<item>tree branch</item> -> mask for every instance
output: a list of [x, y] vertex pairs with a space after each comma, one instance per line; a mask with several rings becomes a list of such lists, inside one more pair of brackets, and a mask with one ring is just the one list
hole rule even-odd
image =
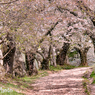
[[[59, 22], [63, 21], [62, 20], [58, 20], [55, 24], [51, 26], [51, 27], [48, 31], [44, 36], [50, 35], [51, 33]], [[42, 38], [40, 41], [41, 44], [43, 42], [45, 38]]]
[[43, 54], [41, 52], [37, 51], [35, 51], [43, 57], [43, 59], [45, 59]]
[[20, 0], [15, 0], [13, 1], [12, 1], [4, 3], [0, 3], [0, 5], [10, 4], [15, 2]]
[[14, 47], [13, 47], [2, 57], [4, 58], [0, 58], [0, 60], [3, 60], [11, 51]]

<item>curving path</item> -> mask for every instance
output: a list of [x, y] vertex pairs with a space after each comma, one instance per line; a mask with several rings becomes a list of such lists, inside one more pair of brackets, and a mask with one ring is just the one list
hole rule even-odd
[[69, 70], [63, 70], [59, 72], [52, 74], [51, 74], [48, 76], [41, 78], [38, 80], [33, 84], [31, 85], [34, 87], [32, 91], [30, 92], [33, 94], [26, 94], [29, 95], [86, 95], [85, 91], [83, 87], [83, 82], [82, 84], [83, 79], [82, 77], [85, 72], [89, 69], [91, 68], [89, 67], [83, 67], [81, 68], [77, 68]]

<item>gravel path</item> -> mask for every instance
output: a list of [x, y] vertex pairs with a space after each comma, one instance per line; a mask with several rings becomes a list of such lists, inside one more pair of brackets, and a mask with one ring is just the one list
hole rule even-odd
[[82, 80], [83, 82], [83, 78], [82, 77], [85, 72], [89, 69], [91, 68], [89, 67], [84, 67], [80, 68], [77, 68], [69, 70], [63, 70], [59, 72], [52, 74], [51, 74], [48, 76], [41, 78], [38, 80], [33, 84], [31, 85], [35, 88], [30, 92], [31, 93], [26, 95], [86, 95], [85, 91], [83, 87]]

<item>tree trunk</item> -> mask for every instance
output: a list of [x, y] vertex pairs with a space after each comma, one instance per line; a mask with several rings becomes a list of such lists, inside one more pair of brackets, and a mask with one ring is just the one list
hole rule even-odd
[[[3, 65], [6, 71], [6, 73], [11, 74], [13, 73], [13, 66], [15, 53], [16, 49], [15, 42], [12, 36], [12, 34], [11, 36], [8, 32], [6, 38], [9, 43], [8, 44], [4, 43], [2, 45], [2, 52], [4, 57], [3, 60]], [[5, 55], [6, 55], [6, 56], [5, 57]]]
[[45, 52], [45, 51], [42, 53], [38, 51], [36, 52], [41, 55], [42, 59], [43, 60], [39, 62], [41, 62], [41, 69], [47, 70], [48, 68], [49, 70], [49, 59], [48, 52]]
[[76, 48], [75, 46], [75, 49], [79, 52], [80, 56], [81, 62], [80, 66], [88, 66], [87, 59], [87, 53], [90, 47], [85, 47], [84, 49], [80, 48]]
[[34, 58], [35, 55], [29, 52], [27, 52], [26, 55], [26, 62], [28, 75], [34, 75], [38, 74], [38, 71], [36, 67], [34, 66], [36, 65], [35, 60], [35, 56]]
[[34, 59], [33, 55], [28, 52], [26, 54], [26, 62], [28, 75], [32, 75], [33, 71], [33, 65]]
[[44, 61], [41, 63], [42, 67], [41, 69], [46, 70], [50, 69], [49, 68], [49, 62], [48, 58], [42, 60]]
[[81, 62], [80, 66], [88, 66], [87, 59], [87, 52], [81, 51], [80, 51], [80, 56]]
[[69, 64], [69, 59], [67, 55], [64, 61], [64, 64]]
[[50, 65], [52, 65], [56, 67], [56, 57], [55, 48], [51, 45], [50, 44], [49, 53], [49, 57]]
[[[16, 48], [14, 47], [10, 52], [3, 60], [3, 63], [5, 64], [3, 64], [6, 71], [6, 73], [12, 74], [13, 72], [13, 65], [15, 52]], [[3, 52], [3, 56], [4, 56], [6, 52]], [[8, 53], [9, 48], [7, 51]]]
[[64, 45], [61, 51], [60, 52], [60, 53], [57, 57], [57, 63], [60, 65], [64, 65], [64, 62], [66, 65], [65, 61], [68, 49], [69, 49], [70, 43], [64, 43]]
[[[4, 66], [3, 65], [3, 59], [0, 59], [0, 65]], [[3, 54], [1, 49], [0, 52], [0, 57], [3, 58]], [[1, 45], [0, 44], [0, 46], [1, 46]]]

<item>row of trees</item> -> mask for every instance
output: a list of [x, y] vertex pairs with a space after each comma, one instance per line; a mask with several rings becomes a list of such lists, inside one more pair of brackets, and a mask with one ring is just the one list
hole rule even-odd
[[[95, 45], [95, 32], [94, 34], [95, 28], [95, 15], [94, 10], [93, 10], [86, 5], [87, 2], [85, 0], [81, 1], [76, 0], [76, 1], [68, 1], [48, 0], [40, 0], [42, 1], [36, 0], [10, 0], [5, 0], [0, 2], [0, 12], [1, 10], [0, 19], [0, 42], [3, 55], [0, 60], [3, 60], [3, 65], [6, 71], [6, 73], [8, 73], [12, 74], [14, 70], [15, 75], [18, 75], [17, 71], [15, 71], [13, 67], [14, 67], [14, 64], [17, 65], [15, 68], [21, 68], [20, 74], [22, 72], [26, 73], [26, 72], [30, 75], [36, 73], [38, 73], [37, 69], [41, 68], [42, 69], [49, 69], [49, 65], [53, 65], [56, 66], [57, 64], [62, 65], [67, 64], [67, 54], [73, 49], [77, 51], [80, 55], [81, 63], [80, 65], [85, 66], [87, 66], [87, 53], [90, 47], [91, 47], [91, 43], [90, 40], [92, 40], [94, 47]], [[19, 55], [23, 54], [23, 62], [19, 59]], [[20, 67], [20, 64], [24, 64], [22, 65]]]

